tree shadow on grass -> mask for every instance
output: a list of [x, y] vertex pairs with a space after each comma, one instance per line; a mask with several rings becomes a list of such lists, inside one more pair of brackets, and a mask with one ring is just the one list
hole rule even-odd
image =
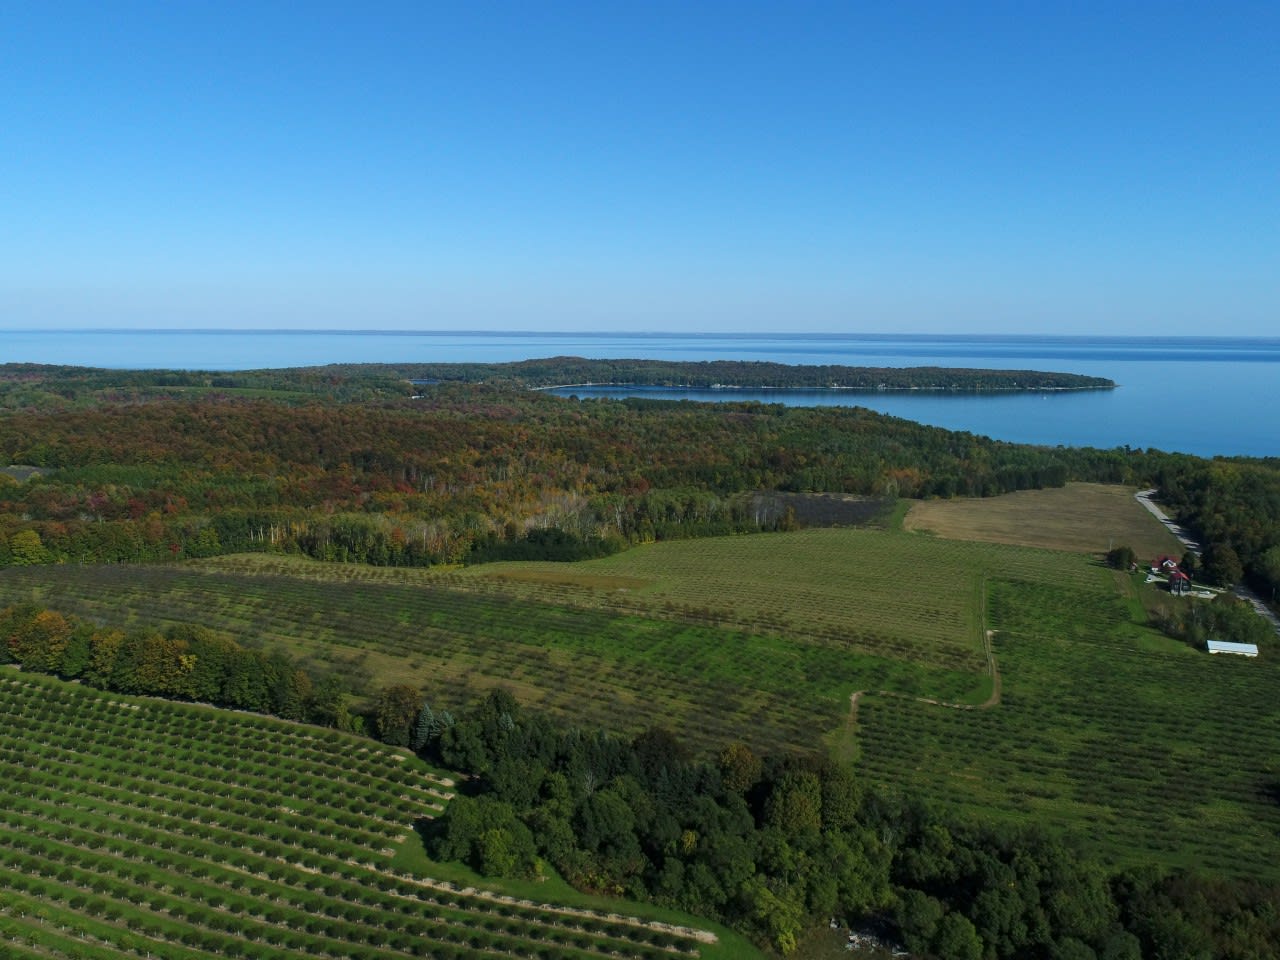
[[1269, 779], [1262, 782], [1259, 786], [1257, 791], [1259, 798], [1265, 802], [1273, 805], [1280, 806], [1280, 780], [1274, 779]]

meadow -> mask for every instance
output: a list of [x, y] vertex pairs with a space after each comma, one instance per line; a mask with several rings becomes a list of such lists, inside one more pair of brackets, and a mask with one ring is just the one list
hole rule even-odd
[[903, 522], [904, 529], [936, 535], [947, 539], [1011, 544], [1090, 554], [1102, 554], [1113, 546], [1127, 545], [1133, 548], [1139, 562], [1148, 562], [1163, 554], [1181, 556], [1184, 548], [1164, 526], [1152, 522], [1145, 512], [1135, 508], [1134, 488], [1120, 485], [1091, 483], [1069, 483], [1062, 487], [1020, 491], [994, 498], [978, 499], [926, 500], [913, 502]]
[[346, 734], [252, 715], [106, 693], [11, 669], [0, 670], [0, 772], [5, 784], [0, 819], [0, 952], [107, 960], [124, 957], [364, 958], [427, 957], [456, 959], [504, 956], [575, 960], [603, 957], [750, 957], [756, 951], [731, 934], [675, 926], [688, 918], [636, 905], [639, 916], [615, 912], [620, 904], [569, 895], [570, 902], [545, 902], [564, 885], [549, 880], [547, 892], [522, 888], [511, 894], [448, 881], [422, 854], [414, 823], [443, 813], [456, 788], [452, 780], [410, 754]]

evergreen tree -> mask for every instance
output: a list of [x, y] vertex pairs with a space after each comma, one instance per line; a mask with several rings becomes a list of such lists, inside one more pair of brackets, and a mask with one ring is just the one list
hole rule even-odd
[[410, 747], [416, 752], [420, 753], [438, 733], [436, 718], [428, 703], [424, 701], [415, 721], [410, 740]]

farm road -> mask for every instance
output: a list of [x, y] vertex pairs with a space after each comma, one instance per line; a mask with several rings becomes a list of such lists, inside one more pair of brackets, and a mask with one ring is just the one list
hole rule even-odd
[[[1197, 541], [1193, 540], [1188, 532], [1165, 514], [1150, 498], [1159, 491], [1154, 488], [1140, 491], [1135, 495], [1136, 499], [1163, 524], [1187, 549], [1199, 558], [1202, 547]], [[1275, 632], [1280, 636], [1280, 617], [1264, 603], [1262, 599], [1246, 586], [1240, 585], [1235, 588], [1235, 594], [1252, 605], [1257, 613], [1270, 623]]]
[[[982, 704], [965, 704], [918, 696], [913, 697], [909, 695], [887, 690], [874, 691], [866, 690], [856, 690], [850, 696], [850, 705], [845, 727], [849, 734], [856, 736], [858, 708], [861, 698], [868, 693], [877, 693], [884, 696], [897, 697], [958, 710], [987, 710], [997, 705], [1001, 702], [1002, 680], [994, 653], [993, 640], [996, 630], [984, 628], [982, 634], [982, 644], [987, 663], [987, 671], [992, 680], [992, 692]], [[984, 575], [980, 590], [980, 622], [985, 625], [986, 621], [986, 579]]]
[[1139, 503], [1161, 522], [1189, 551], [1199, 557], [1201, 550], [1201, 545], [1190, 536], [1189, 532], [1179, 525], [1169, 517], [1153, 502], [1152, 498], [1158, 491], [1154, 488], [1138, 491], [1135, 496]]
[[984, 649], [987, 657], [989, 674], [993, 682], [992, 692], [982, 704], [965, 704], [918, 696], [914, 697], [897, 692], [884, 690], [878, 691], [858, 690], [851, 693], [849, 713], [846, 723], [851, 729], [856, 727], [859, 700], [868, 693], [877, 693], [881, 695], [911, 699], [928, 704], [961, 710], [983, 710], [992, 708], [1000, 703], [1002, 684], [993, 649], [992, 641], [995, 630], [986, 630], [984, 636]]

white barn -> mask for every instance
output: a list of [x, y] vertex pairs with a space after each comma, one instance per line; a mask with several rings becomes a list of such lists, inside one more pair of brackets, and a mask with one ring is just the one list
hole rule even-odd
[[1210, 654], [1225, 653], [1254, 657], [1258, 657], [1258, 649], [1255, 644], [1230, 642], [1215, 640], [1208, 640], [1206, 645]]

